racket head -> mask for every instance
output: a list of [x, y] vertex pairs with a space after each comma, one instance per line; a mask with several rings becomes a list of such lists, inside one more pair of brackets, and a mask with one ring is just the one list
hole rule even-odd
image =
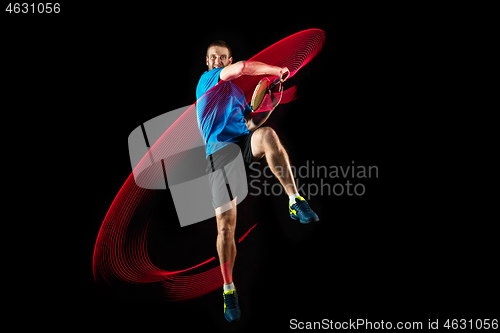
[[253, 111], [256, 111], [259, 107], [268, 91], [269, 84], [269, 80], [267, 78], [263, 78], [257, 85], [254, 91], [251, 101], [250, 106]]

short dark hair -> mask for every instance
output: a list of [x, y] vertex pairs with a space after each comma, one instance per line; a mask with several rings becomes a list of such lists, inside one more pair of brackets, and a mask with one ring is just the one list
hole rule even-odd
[[207, 57], [208, 55], [208, 49], [213, 46], [215, 46], [224, 47], [228, 49], [229, 53], [228, 57], [232, 57], [232, 51], [230, 47], [225, 41], [219, 40], [214, 40], [207, 48]]

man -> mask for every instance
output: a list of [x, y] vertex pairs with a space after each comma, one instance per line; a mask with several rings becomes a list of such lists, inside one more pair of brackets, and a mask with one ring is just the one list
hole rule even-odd
[[[306, 223], [319, 220], [318, 216], [312, 211], [304, 198], [299, 195], [292, 173], [288, 155], [274, 130], [269, 127], [261, 127], [273, 111], [254, 113], [246, 102], [243, 91], [231, 81], [243, 75], [272, 75], [281, 78], [290, 70], [254, 61], [242, 61], [234, 63], [229, 45], [223, 41], [216, 40], [207, 47], [206, 62], [208, 69], [201, 77], [196, 90], [198, 123], [205, 141], [208, 165], [207, 170], [214, 172], [210, 177], [218, 230], [217, 247], [224, 283], [223, 290], [225, 318], [230, 322], [239, 319], [241, 315], [236, 291], [232, 278], [232, 274], [236, 253], [234, 236], [236, 221], [237, 190], [230, 188], [228, 179], [234, 179], [239, 177], [237, 168], [228, 167], [235, 155], [233, 147], [239, 147], [245, 163], [249, 164], [265, 157], [271, 170], [281, 183], [289, 197], [289, 210], [291, 218]], [[216, 169], [223, 171], [215, 173]]]

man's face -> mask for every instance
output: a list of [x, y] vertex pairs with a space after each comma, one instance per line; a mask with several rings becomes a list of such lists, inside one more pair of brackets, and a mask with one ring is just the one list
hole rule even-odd
[[215, 68], [224, 67], [229, 66], [232, 62], [232, 57], [229, 57], [229, 52], [226, 47], [216, 46], [211, 46], [208, 50], [206, 58], [206, 62], [209, 71]]

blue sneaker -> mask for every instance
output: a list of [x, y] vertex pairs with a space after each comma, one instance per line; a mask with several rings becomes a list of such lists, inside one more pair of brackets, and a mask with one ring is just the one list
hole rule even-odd
[[300, 196], [295, 199], [295, 204], [294, 202], [293, 206], [289, 200], [289, 209], [290, 217], [295, 220], [299, 220], [302, 224], [306, 224], [315, 221], [313, 222], [319, 221], [319, 217], [310, 208], [307, 202], [303, 197]]
[[224, 315], [227, 321], [230, 322], [237, 321], [239, 320], [241, 316], [241, 312], [239, 306], [238, 300], [238, 296], [236, 292], [236, 290], [229, 290], [231, 291], [223, 292], [224, 302]]

